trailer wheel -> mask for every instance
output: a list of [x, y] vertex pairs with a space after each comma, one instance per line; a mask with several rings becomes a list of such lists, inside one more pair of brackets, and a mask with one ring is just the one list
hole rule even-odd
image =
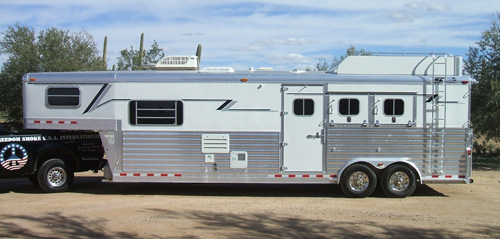
[[416, 187], [416, 178], [414, 172], [408, 166], [402, 165], [393, 165], [386, 169], [382, 176], [381, 183], [381, 187], [385, 194], [390, 197], [401, 198], [407, 197], [413, 193]]
[[74, 178], [74, 174], [70, 167], [67, 166], [63, 160], [59, 159], [51, 159], [43, 163], [43, 164], [38, 171], [37, 176], [38, 181], [41, 188], [46, 192], [62, 192], [67, 191], [69, 187], [72, 183]]
[[371, 195], [375, 189], [377, 184], [377, 178], [375, 174], [368, 166], [360, 164], [356, 164], [349, 167], [345, 170], [343, 174], [340, 182], [342, 190], [348, 197], [359, 198], [367, 197]]

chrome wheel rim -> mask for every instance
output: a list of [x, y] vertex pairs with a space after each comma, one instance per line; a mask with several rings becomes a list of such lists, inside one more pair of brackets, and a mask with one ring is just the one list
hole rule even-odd
[[361, 192], [367, 189], [369, 185], [370, 181], [368, 175], [365, 173], [361, 171], [356, 171], [358, 172], [354, 172], [349, 178], [349, 186], [351, 189], [352, 190], [357, 192]]
[[389, 180], [390, 186], [393, 191], [402, 191], [406, 190], [409, 186], [410, 184], [410, 180], [408, 175], [404, 172], [399, 171], [392, 174]]
[[66, 173], [64, 169], [60, 167], [56, 167], [51, 169], [50, 169], [48, 173], [47, 174], [47, 180], [50, 185], [50, 186], [55, 187], [63, 186], [67, 179], [67, 177]]

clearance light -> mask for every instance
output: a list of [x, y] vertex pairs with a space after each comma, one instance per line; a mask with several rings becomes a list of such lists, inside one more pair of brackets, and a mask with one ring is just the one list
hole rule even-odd
[[243, 78], [242, 77], [241, 82], [247, 82], [249, 80], [247, 78]]
[[468, 84], [469, 82], [470, 81], [465, 81], [465, 80], [460, 83], [464, 84]]
[[467, 154], [468, 156], [472, 155], [472, 150], [469, 146], [469, 148], [467, 148]]
[[36, 78], [30, 78], [29, 81], [34, 82], [36, 81]]

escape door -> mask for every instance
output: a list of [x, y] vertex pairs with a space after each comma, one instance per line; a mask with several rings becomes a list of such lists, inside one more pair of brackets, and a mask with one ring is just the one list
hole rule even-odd
[[325, 130], [324, 129], [324, 101], [323, 86], [283, 86], [283, 107], [282, 120], [283, 136], [282, 153], [283, 157], [282, 166], [282, 171], [293, 171], [316, 172], [323, 171], [323, 147]]

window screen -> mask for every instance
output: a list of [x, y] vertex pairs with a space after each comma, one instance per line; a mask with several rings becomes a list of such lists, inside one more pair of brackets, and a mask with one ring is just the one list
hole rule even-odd
[[135, 125], [181, 125], [183, 122], [183, 103], [180, 101], [131, 101], [129, 106], [130, 116], [130, 124]]
[[48, 106], [59, 107], [78, 107], [80, 104], [80, 89], [76, 87], [49, 87], [46, 92], [46, 102]]
[[341, 99], [339, 102], [339, 111], [340, 115], [358, 115], [359, 113], [359, 100], [357, 99]]
[[314, 113], [314, 101], [311, 99], [295, 99], [293, 104], [294, 108], [294, 114], [298, 116], [302, 116], [313, 115]]
[[384, 102], [384, 114], [390, 116], [404, 115], [404, 101], [401, 99], [386, 99]]

